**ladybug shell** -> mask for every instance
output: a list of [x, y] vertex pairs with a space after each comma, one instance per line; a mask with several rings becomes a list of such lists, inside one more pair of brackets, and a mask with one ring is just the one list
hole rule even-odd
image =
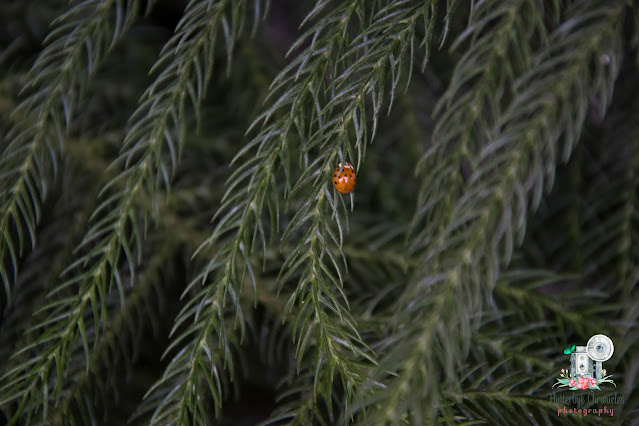
[[[346, 194], [350, 192], [354, 189], [356, 182], [356, 174], [354, 169], [352, 165], [348, 163], [344, 163], [343, 169], [341, 162], [334, 171], [333, 178], [333, 182], [336, 189], [341, 193]], [[340, 174], [340, 169], [342, 170]]]

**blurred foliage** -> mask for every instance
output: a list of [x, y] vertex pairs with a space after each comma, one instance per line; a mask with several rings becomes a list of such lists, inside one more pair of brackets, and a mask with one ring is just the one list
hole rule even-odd
[[[594, 414], [556, 414], [565, 405], [552, 401], [555, 379], [570, 362], [562, 350], [570, 344], [584, 345], [594, 333], [611, 336], [616, 352], [605, 365], [617, 385], [597, 392], [602, 397], [618, 394], [626, 402], [614, 406], [614, 423], [630, 424], [639, 419], [639, 99], [639, 4], [633, 0], [426, 0], [130, 0], [1, 1], [0, 24], [0, 424], [411, 424], [590, 424], [607, 420]], [[345, 196], [332, 187], [332, 173], [345, 160], [357, 169], [357, 188]]]

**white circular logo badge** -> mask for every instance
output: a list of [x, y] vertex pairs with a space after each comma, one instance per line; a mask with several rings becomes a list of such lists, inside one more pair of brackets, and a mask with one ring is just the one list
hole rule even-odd
[[605, 335], [599, 334], [591, 337], [588, 342], [586, 351], [588, 355], [593, 361], [597, 361], [601, 362], [609, 360], [612, 356], [614, 352], [614, 345], [611, 339]]

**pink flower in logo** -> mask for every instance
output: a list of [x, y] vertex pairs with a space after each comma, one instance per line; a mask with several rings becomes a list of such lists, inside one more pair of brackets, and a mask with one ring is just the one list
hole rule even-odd
[[590, 386], [593, 387], [597, 385], [597, 379], [593, 377], [593, 378], [590, 379]]
[[575, 379], [573, 378], [572, 377], [569, 381], [569, 385], [570, 387], [574, 387], [576, 383]]
[[589, 379], [584, 377], [580, 377], [578, 378], [577, 389], [583, 390], [581, 389], [587, 389], [589, 386]]

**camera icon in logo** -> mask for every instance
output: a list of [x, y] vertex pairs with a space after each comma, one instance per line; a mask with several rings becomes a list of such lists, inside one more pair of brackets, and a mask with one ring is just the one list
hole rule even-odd
[[571, 354], [571, 362], [570, 373], [573, 378], [580, 378], [578, 377], [603, 379], [602, 368], [602, 363], [610, 359], [614, 352], [614, 344], [610, 338], [602, 334], [591, 336], [586, 346], [574, 346], [574, 350]]
[[591, 337], [585, 346], [570, 345], [564, 350], [564, 354], [570, 354], [570, 369], [561, 369], [561, 373], [553, 387], [566, 387], [571, 391], [591, 389], [597, 390], [601, 390], [600, 385], [607, 384], [616, 385], [612, 379], [612, 375], [602, 368], [602, 363], [610, 359], [614, 352], [614, 346], [612, 340], [604, 334], [598, 334]]

